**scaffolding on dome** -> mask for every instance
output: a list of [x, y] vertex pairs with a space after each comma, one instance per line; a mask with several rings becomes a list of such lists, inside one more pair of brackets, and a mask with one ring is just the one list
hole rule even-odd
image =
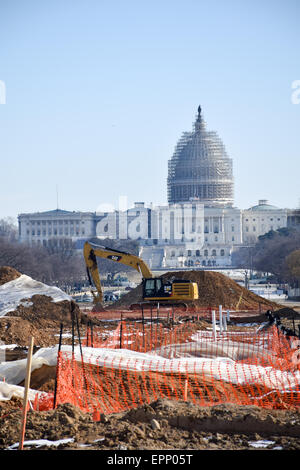
[[194, 130], [191, 132], [184, 132], [177, 144], [173, 155], [168, 164], [168, 203], [188, 202], [192, 199], [198, 200], [208, 206], [224, 206], [231, 207], [233, 204], [233, 175], [232, 160], [228, 155], [222, 141], [216, 132], [206, 130], [206, 124], [201, 115], [201, 109], [199, 105], [198, 111], [198, 115], [194, 124]]

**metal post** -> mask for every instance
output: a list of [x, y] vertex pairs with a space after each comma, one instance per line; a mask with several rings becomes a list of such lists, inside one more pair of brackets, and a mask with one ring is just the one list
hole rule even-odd
[[145, 347], [145, 337], [144, 322], [144, 310], [142, 305], [142, 321], [143, 337], [143, 350]]
[[57, 392], [57, 383], [58, 377], [59, 359], [59, 354], [61, 350], [62, 339], [63, 323], [61, 323], [60, 328], [60, 332], [58, 350], [57, 360], [56, 375], [55, 379], [54, 396], [53, 404], [53, 408], [54, 410], [56, 406]]
[[122, 349], [122, 327], [123, 325], [122, 320], [123, 316], [122, 318], [122, 314], [121, 312], [121, 316], [120, 331], [120, 349]]
[[215, 310], [212, 310], [212, 321], [213, 333], [213, 337], [215, 341], [216, 339], [216, 321]]

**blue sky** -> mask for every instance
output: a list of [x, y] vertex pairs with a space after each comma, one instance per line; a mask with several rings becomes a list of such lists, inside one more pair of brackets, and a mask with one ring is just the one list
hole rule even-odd
[[208, 128], [218, 132], [233, 160], [235, 183], [235, 206], [245, 209], [264, 198], [281, 207], [297, 207], [300, 199], [300, 160], [299, 156], [300, 104], [292, 104], [292, 83], [300, 78], [300, 2], [296, 0], [236, 0], [134, 1], [71, 0], [32, 1], [0, 0], [0, 82], [5, 84], [6, 97], [5, 104], [0, 104], [0, 218], [8, 216], [17, 217], [18, 213], [50, 210], [58, 207], [68, 210], [94, 211], [105, 203], [117, 206], [119, 196], [127, 196], [129, 205], [136, 201], [157, 204], [167, 203], [167, 164], [182, 133], [191, 130], [199, 103]]

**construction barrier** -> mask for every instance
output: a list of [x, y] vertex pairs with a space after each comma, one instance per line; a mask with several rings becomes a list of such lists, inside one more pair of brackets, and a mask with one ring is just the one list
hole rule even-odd
[[[212, 330], [197, 330], [197, 324], [185, 323], [173, 327], [160, 324], [131, 323], [123, 321], [118, 326], [115, 331], [104, 340], [95, 327], [92, 337], [88, 331], [81, 352], [76, 346], [76, 352], [63, 350], [59, 352], [58, 357], [56, 400], [55, 404], [69, 402], [94, 415], [97, 420], [101, 413], [114, 413], [141, 406], [161, 398], [189, 401], [201, 406], [209, 406], [224, 403], [231, 403], [241, 405], [256, 405], [261, 407], [282, 409], [300, 407], [300, 349], [296, 339], [289, 340], [274, 325], [264, 331], [225, 331], [216, 333]], [[49, 394], [34, 404], [36, 409], [48, 409], [53, 406], [53, 395]]]

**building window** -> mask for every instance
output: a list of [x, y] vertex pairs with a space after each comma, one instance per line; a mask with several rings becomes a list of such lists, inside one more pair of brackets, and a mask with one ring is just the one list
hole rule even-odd
[[192, 254], [191, 250], [188, 250], [187, 254], [188, 256], [192, 256]]
[[221, 249], [220, 251], [220, 255], [223, 256], [225, 255], [225, 253], [224, 249]]
[[253, 231], [255, 232], [256, 231], [256, 227], [254, 225], [253, 227]]
[[216, 256], [216, 251], [214, 248], [212, 251], [212, 256]]
[[204, 250], [204, 256], [208, 256], [208, 250]]
[[235, 230], [235, 228], [233, 224], [231, 228], [232, 230], [233, 233]]
[[196, 256], [199, 257], [200, 255], [200, 250], [196, 250]]

